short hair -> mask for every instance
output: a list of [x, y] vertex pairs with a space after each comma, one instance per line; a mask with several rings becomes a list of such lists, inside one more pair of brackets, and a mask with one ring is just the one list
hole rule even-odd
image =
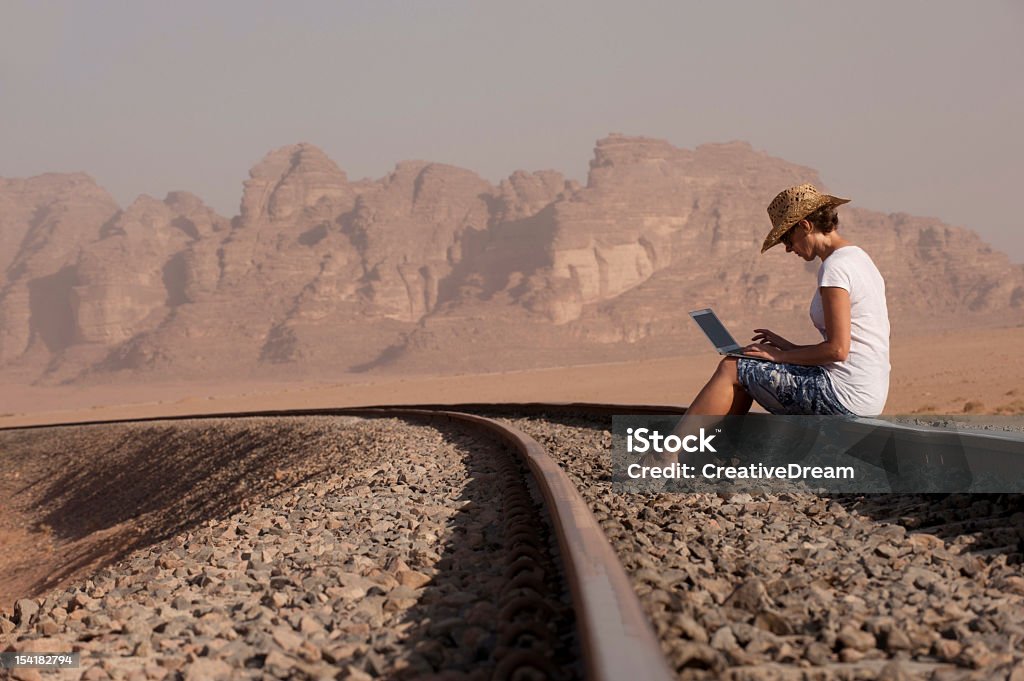
[[808, 220], [814, 229], [823, 233], [830, 233], [838, 227], [839, 221], [837, 211], [835, 206], [825, 205], [808, 214], [804, 219]]

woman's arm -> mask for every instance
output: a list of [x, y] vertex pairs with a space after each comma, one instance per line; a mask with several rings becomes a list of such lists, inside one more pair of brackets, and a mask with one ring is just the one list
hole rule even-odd
[[743, 349], [744, 354], [769, 359], [776, 362], [803, 365], [820, 365], [845, 361], [849, 353], [851, 329], [849, 291], [839, 287], [820, 287], [825, 322], [827, 339], [820, 343], [787, 350], [782, 350], [759, 344], [750, 345]]

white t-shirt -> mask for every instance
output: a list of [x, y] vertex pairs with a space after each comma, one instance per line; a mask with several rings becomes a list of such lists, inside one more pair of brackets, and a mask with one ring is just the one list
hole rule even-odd
[[887, 399], [890, 369], [889, 354], [889, 340], [890, 328], [885, 295], [885, 283], [879, 271], [867, 253], [857, 246], [846, 246], [836, 250], [822, 262], [818, 272], [818, 287], [810, 304], [811, 321], [827, 341], [824, 315], [820, 287], [838, 287], [849, 291], [851, 310], [851, 341], [847, 360], [825, 365], [840, 401], [846, 408], [860, 416], [873, 416], [881, 413]]

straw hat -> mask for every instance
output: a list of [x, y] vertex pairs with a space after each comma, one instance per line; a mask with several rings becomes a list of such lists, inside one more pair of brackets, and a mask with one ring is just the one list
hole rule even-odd
[[794, 225], [816, 210], [824, 206], [836, 206], [848, 203], [850, 199], [840, 198], [819, 192], [812, 184], [802, 184], [785, 190], [779, 193], [768, 206], [767, 211], [773, 225], [772, 229], [764, 240], [761, 253], [778, 244], [782, 236]]

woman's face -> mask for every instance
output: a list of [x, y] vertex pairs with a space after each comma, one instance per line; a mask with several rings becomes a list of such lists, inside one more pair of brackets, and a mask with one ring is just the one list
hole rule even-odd
[[806, 221], [801, 221], [796, 224], [785, 234], [781, 240], [785, 246], [787, 253], [793, 252], [805, 260], [810, 261], [815, 258], [813, 247], [806, 228]]

